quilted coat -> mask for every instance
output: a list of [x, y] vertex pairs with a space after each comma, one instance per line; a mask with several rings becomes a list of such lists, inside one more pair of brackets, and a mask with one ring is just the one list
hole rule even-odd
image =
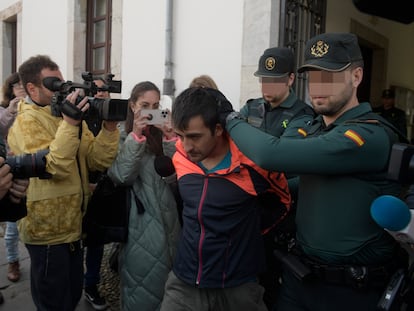
[[[169, 185], [158, 175], [154, 168], [154, 162], [155, 156], [147, 150], [145, 140], [137, 142], [130, 133], [122, 143], [117, 157], [107, 173], [116, 184], [133, 185], [133, 190], [145, 209], [144, 213], [138, 214], [136, 203], [132, 200], [129, 223], [128, 240], [122, 247], [119, 260], [119, 270], [121, 282], [121, 300], [122, 310], [154, 311], [159, 309], [164, 292], [164, 287], [168, 274], [171, 270], [177, 242], [181, 230], [174, 197]], [[175, 149], [175, 142], [164, 142], [164, 154], [171, 156]]]

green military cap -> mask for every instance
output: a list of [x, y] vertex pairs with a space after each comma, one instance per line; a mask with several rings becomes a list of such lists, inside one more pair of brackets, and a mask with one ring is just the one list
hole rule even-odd
[[382, 98], [395, 98], [395, 91], [392, 89], [386, 89], [384, 90], [383, 90], [382, 94]]
[[306, 43], [305, 52], [305, 60], [303, 65], [297, 71], [301, 72], [314, 69], [335, 72], [343, 71], [350, 66], [352, 62], [363, 60], [362, 54], [358, 42], [356, 35], [349, 33], [323, 33], [312, 38]]
[[294, 71], [294, 56], [292, 50], [288, 48], [283, 47], [279, 48], [275, 47], [266, 49], [262, 55], [259, 60], [258, 69], [254, 74], [255, 76], [262, 77], [282, 77], [286, 76]]

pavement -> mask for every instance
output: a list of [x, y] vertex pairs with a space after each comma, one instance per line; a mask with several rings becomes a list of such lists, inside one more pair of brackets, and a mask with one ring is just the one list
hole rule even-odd
[[[0, 290], [4, 297], [4, 303], [0, 307], [0, 311], [37, 311], [33, 303], [30, 290], [30, 258], [26, 249], [23, 243], [19, 242], [19, 253], [20, 261], [21, 277], [19, 281], [15, 283], [11, 282], [7, 279], [7, 275], [8, 265], [5, 252], [5, 245], [3, 236], [4, 226], [0, 225]], [[94, 310], [89, 303], [85, 301], [83, 294], [82, 297], [75, 311], [92, 311]]]

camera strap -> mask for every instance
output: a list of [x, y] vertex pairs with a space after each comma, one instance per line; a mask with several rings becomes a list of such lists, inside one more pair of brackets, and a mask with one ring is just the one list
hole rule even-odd
[[[78, 148], [76, 156], [76, 158], [78, 169], [79, 176], [81, 181], [82, 181], [81, 166], [80, 167], [79, 154], [79, 148]], [[81, 121], [79, 127], [78, 137], [81, 143], [82, 137], [82, 133], [83, 121]], [[82, 215], [85, 211], [84, 205], [83, 203], [84, 199], [84, 195], [82, 195], [81, 205], [81, 209]], [[82, 182], [81, 183], [82, 185]]]

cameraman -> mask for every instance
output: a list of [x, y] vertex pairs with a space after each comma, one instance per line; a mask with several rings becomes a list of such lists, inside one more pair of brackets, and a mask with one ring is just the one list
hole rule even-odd
[[[46, 157], [46, 170], [50, 175], [50, 179], [31, 178], [27, 196], [27, 216], [19, 222], [19, 233], [29, 252], [31, 263], [31, 291], [33, 300], [38, 310], [75, 310], [82, 293], [83, 277], [83, 251], [81, 247], [81, 229], [82, 217], [90, 195], [88, 170], [104, 171], [111, 164], [117, 153], [119, 137], [117, 122], [104, 121], [102, 129], [95, 138], [84, 121], [62, 113], [60, 117], [52, 114], [51, 100], [54, 94], [42, 84], [45, 77], [54, 77], [64, 80], [57, 64], [45, 55], [37, 55], [28, 59], [20, 66], [18, 71], [28, 96], [21, 104], [21, 109], [8, 135], [8, 141], [13, 154], [33, 153], [39, 150], [50, 149]], [[86, 96], [74, 107], [79, 94], [79, 90], [67, 95], [64, 104], [71, 106], [76, 111], [86, 112], [89, 107]]]
[[[29, 179], [13, 179], [13, 176], [10, 171], [10, 166], [5, 164], [5, 158], [2, 156], [0, 156], [0, 221], [15, 221], [20, 218], [25, 216], [26, 212], [25, 200], [24, 199], [26, 195], [26, 191], [29, 184]], [[0, 137], [0, 149], [5, 151], [6, 150], [4, 142], [2, 137]], [[0, 291], [0, 304], [4, 303], [4, 297]]]

